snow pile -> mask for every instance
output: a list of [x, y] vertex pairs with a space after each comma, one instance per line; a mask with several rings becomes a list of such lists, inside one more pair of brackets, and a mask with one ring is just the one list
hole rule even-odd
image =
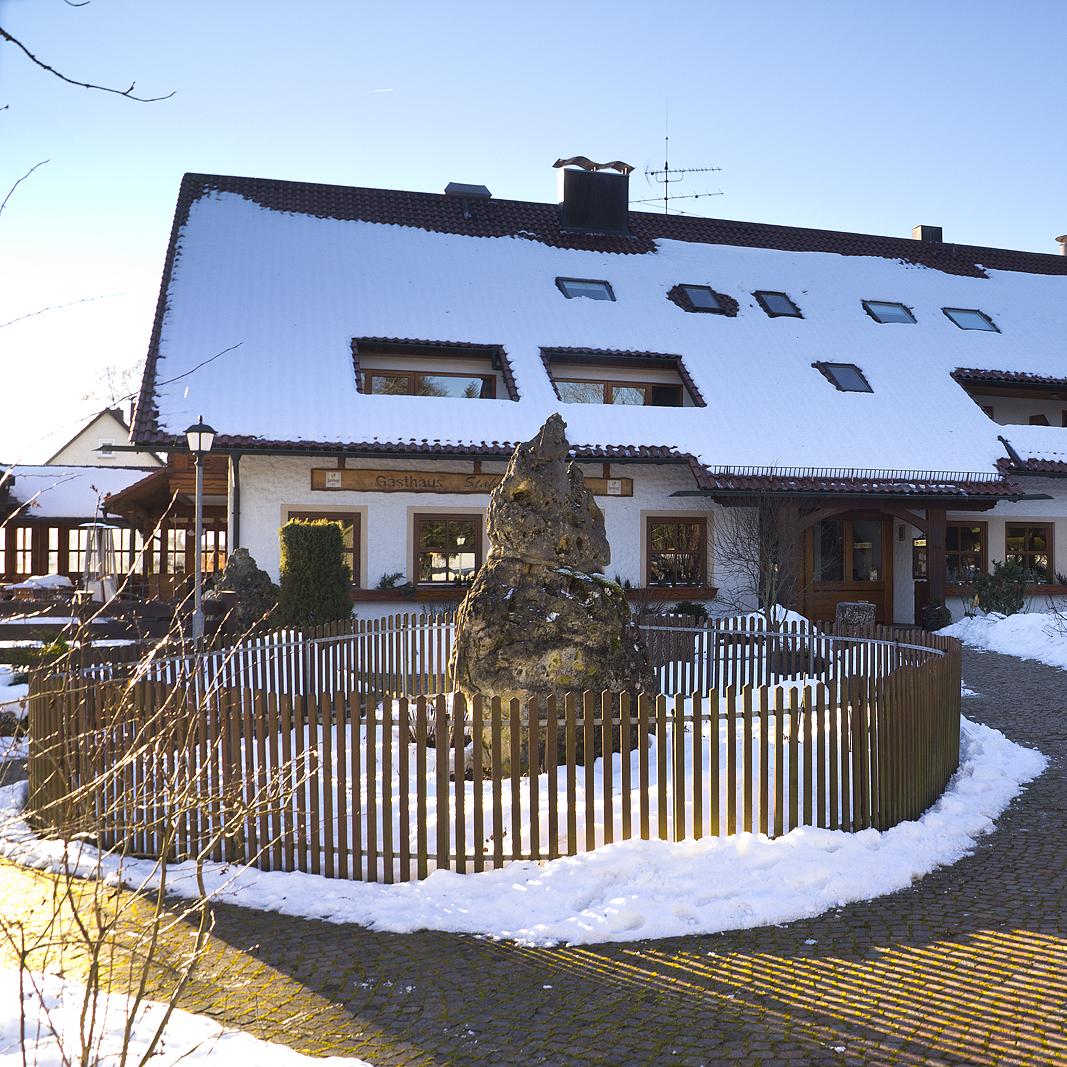
[[7, 667], [0, 664], [0, 714], [12, 714], [20, 720], [25, 718], [28, 713], [28, 684], [15, 682], [16, 675]]
[[[79, 1055], [79, 1018], [85, 995], [84, 986], [54, 975], [28, 975], [21, 991], [18, 971], [10, 967], [0, 970], [0, 1067], [21, 1067], [25, 1062], [39, 1067], [57, 1067], [70, 1061], [63, 1056]], [[343, 1057], [316, 1058], [304, 1056], [286, 1047], [263, 1041], [243, 1032], [225, 1028], [209, 1018], [176, 1009], [150, 1062], [159, 1067], [171, 1067], [180, 1063], [253, 1064], [257, 1067], [297, 1067], [319, 1063], [332, 1067], [371, 1067], [362, 1059]], [[126, 997], [101, 994], [98, 1005], [99, 1058], [93, 1061], [103, 1067], [118, 1063], [127, 1013]], [[139, 1063], [157, 1029], [166, 1007], [149, 1001], [140, 1009], [133, 1029], [128, 1062]], [[20, 1036], [20, 994], [24, 999], [26, 1022], [26, 1043], [23, 1051]], [[57, 1041], [53, 1033], [62, 1034], [62, 1041]]]
[[[208, 886], [221, 900], [295, 916], [361, 924], [381, 931], [404, 932], [427, 929], [480, 934], [539, 945], [637, 940], [745, 928], [814, 916], [835, 907], [899, 890], [938, 867], [964, 857], [1026, 783], [1043, 772], [1045, 756], [1010, 742], [998, 731], [964, 720], [960, 768], [943, 796], [919, 821], [904, 823], [882, 834], [872, 829], [857, 834], [801, 827], [774, 841], [755, 834], [681, 842], [629, 841], [545, 863], [515, 862], [499, 870], [465, 876], [439, 870], [423, 881], [389, 886], [336, 880], [298, 873], [262, 872], [214, 863], [207, 871]], [[36, 839], [19, 815], [25, 800], [25, 784], [0, 788], [0, 855], [43, 869], [56, 869], [64, 846]], [[130, 884], [152, 883], [152, 865], [145, 861], [119, 862], [107, 856], [103, 862], [109, 879]], [[195, 896], [194, 872], [182, 864], [168, 871], [168, 883], [178, 895]], [[73, 859], [87, 875], [95, 869], [96, 853], [89, 849]]]
[[49, 575], [34, 575], [20, 582], [8, 585], [7, 588], [17, 590], [35, 590], [52, 591], [73, 589], [73, 583], [70, 578], [64, 575], [53, 574]]
[[1022, 613], [1006, 616], [994, 613], [984, 616], [968, 616], [938, 632], [943, 635], [956, 637], [966, 646], [1038, 661], [1067, 671], [1067, 617], [1049, 611], [1048, 613]]

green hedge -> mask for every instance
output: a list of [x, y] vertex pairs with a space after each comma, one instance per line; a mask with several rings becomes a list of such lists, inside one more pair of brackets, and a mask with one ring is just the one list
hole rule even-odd
[[352, 611], [350, 592], [351, 574], [344, 557], [343, 531], [338, 523], [326, 520], [291, 520], [280, 528], [281, 553], [278, 621], [283, 626], [307, 627], [350, 618]]

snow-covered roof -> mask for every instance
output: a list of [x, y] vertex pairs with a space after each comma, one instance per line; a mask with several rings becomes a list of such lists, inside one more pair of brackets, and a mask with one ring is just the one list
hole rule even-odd
[[91, 520], [100, 514], [100, 503], [111, 493], [116, 493], [142, 479], [152, 472], [150, 468], [38, 465], [17, 465], [3, 469], [11, 478], [4, 483], [10, 485], [12, 502], [19, 510], [18, 515], [30, 518], [55, 518]]
[[[1006, 452], [997, 435], [1006, 431], [988, 419], [951, 375], [958, 368], [992, 367], [1055, 378], [1067, 373], [1067, 257], [870, 236], [631, 212], [631, 237], [593, 237], [560, 231], [557, 206], [187, 174], [182, 189], [133, 437], [139, 444], [167, 445], [200, 415], [219, 431], [219, 447], [498, 448], [530, 436], [552, 411], [562, 411], [572, 443], [591, 452], [609, 447], [672, 449], [714, 469], [780, 468], [995, 473]], [[419, 339], [503, 347], [520, 400], [363, 395], [356, 388], [351, 341], [363, 337]], [[546, 371], [541, 349], [578, 348], [678, 354], [707, 406], [666, 409], [560, 404]], [[667, 296], [679, 282], [709, 286], [739, 303], [736, 316], [689, 313]], [[872, 387], [871, 393], [838, 392], [812, 363], [857, 363]], [[554, 281], [558, 276], [609, 280], [617, 300], [565, 299]], [[862, 300], [900, 301], [914, 312], [915, 324], [880, 324], [864, 311]], [[758, 290], [784, 291], [800, 307], [804, 318], [768, 317], [752, 295]], [[943, 308], [980, 308], [1000, 332], [958, 329]]]

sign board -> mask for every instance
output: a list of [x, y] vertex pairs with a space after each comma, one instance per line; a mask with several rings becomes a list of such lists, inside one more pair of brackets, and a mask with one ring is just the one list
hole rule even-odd
[[[489, 494], [501, 480], [502, 475], [468, 473], [344, 468], [340, 469], [311, 469], [311, 490], [329, 491], [436, 493], [453, 494]], [[594, 495], [628, 497], [633, 496], [633, 483], [631, 478], [601, 478], [587, 477], [584, 482]]]

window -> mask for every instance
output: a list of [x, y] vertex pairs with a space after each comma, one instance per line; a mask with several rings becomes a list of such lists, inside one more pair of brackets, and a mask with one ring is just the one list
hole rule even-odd
[[801, 311], [788, 295], [782, 292], [764, 291], [756, 291], [754, 295], [768, 316], [773, 317], [803, 317]]
[[817, 369], [840, 391], [853, 392], [874, 392], [860, 368], [854, 364], [828, 363], [817, 362], [811, 365]]
[[502, 346], [448, 342], [389, 340], [377, 338], [353, 338], [351, 344], [357, 387], [362, 394], [478, 399], [518, 399], [510, 364]]
[[97, 454], [100, 458], [105, 460], [114, 458], [114, 439], [105, 439], [98, 442]]
[[61, 530], [57, 527], [50, 527], [47, 532], [48, 540], [47, 567], [47, 574], [54, 575], [60, 573], [60, 563], [59, 559], [60, 551], [60, 540]]
[[682, 519], [649, 518], [647, 524], [647, 544], [648, 548], [647, 585], [703, 586], [706, 582], [707, 542], [705, 518]]
[[367, 370], [364, 375], [364, 393], [380, 395], [407, 395], [464, 398], [495, 398], [495, 375], [464, 374], [456, 372], [434, 372], [391, 370]]
[[579, 279], [556, 277], [556, 284], [565, 297], [572, 299], [582, 297], [595, 300], [615, 301], [615, 296], [609, 282], [601, 280]]
[[680, 407], [683, 403], [682, 385], [659, 384], [622, 381], [601, 381], [570, 379], [557, 379], [556, 383], [560, 399], [565, 403], [582, 403], [645, 406], [667, 406]]
[[33, 534], [33, 528], [22, 526], [15, 529], [15, 575], [32, 575], [33, 555], [32, 548]]
[[1043, 414], [1035, 414], [1029, 416], [1029, 425], [1034, 425], [1049, 426], [1050, 422], [1047, 416]]
[[186, 557], [186, 550], [187, 530], [183, 527], [175, 528], [170, 526], [165, 532], [163, 559], [165, 573], [183, 576], [187, 572]]
[[68, 550], [67, 571], [69, 575], [74, 576], [84, 574], [89, 541], [89, 530], [82, 528], [70, 528], [68, 532]]
[[[313, 511], [290, 511], [287, 518], [307, 521], [326, 520], [338, 523], [342, 527], [343, 555], [350, 572], [352, 584], [356, 586], [360, 585], [360, 550], [361, 546], [360, 517], [359, 513], [321, 512]], [[219, 531], [222, 537], [221, 545], [222, 559], [221, 566], [225, 565], [225, 531]]]
[[993, 405], [981, 405], [981, 410], [991, 419], [995, 419], [995, 410]]
[[201, 571], [206, 574], [221, 571], [225, 568], [226, 558], [226, 544], [227, 532], [225, 528], [217, 527], [213, 529], [204, 529], [202, 533], [201, 554]]
[[993, 332], [999, 332], [998, 328], [989, 317], [979, 310], [971, 309], [949, 308], [942, 308], [943, 313], [959, 328], [967, 330], [977, 330]]
[[986, 526], [982, 524], [948, 523], [946, 530], [946, 582], [951, 585], [960, 585], [971, 584], [986, 570], [985, 561], [986, 551], [985, 536]]
[[1006, 559], [1021, 564], [1027, 573], [1028, 581], [1034, 584], [1047, 584], [1053, 581], [1052, 539], [1053, 533], [1051, 524], [1036, 524], [1022, 525], [1008, 524], [1006, 528]]
[[121, 528], [112, 531], [112, 537], [115, 553], [116, 568], [120, 574], [126, 575], [143, 570], [141, 562], [144, 539], [140, 532], [127, 528]]
[[670, 407], [703, 406], [703, 401], [686, 371], [680, 357], [663, 353], [603, 351], [568, 349], [542, 349], [542, 359], [560, 399], [563, 403]]
[[811, 538], [813, 583], [885, 583], [884, 557], [886, 542], [886, 527], [882, 518], [852, 518], [834, 518], [821, 520], [813, 528]]
[[725, 309], [717, 294], [709, 286], [682, 284], [680, 288], [682, 294], [689, 304], [689, 310], [696, 312], [716, 313], [725, 314]]
[[901, 303], [863, 300], [862, 305], [864, 309], [876, 322], [884, 324], [895, 323], [915, 323], [916, 319], [910, 309]]
[[417, 584], [442, 586], [470, 584], [482, 562], [482, 518], [480, 514], [450, 516], [446, 515], [422, 514], [414, 518], [415, 572]]

